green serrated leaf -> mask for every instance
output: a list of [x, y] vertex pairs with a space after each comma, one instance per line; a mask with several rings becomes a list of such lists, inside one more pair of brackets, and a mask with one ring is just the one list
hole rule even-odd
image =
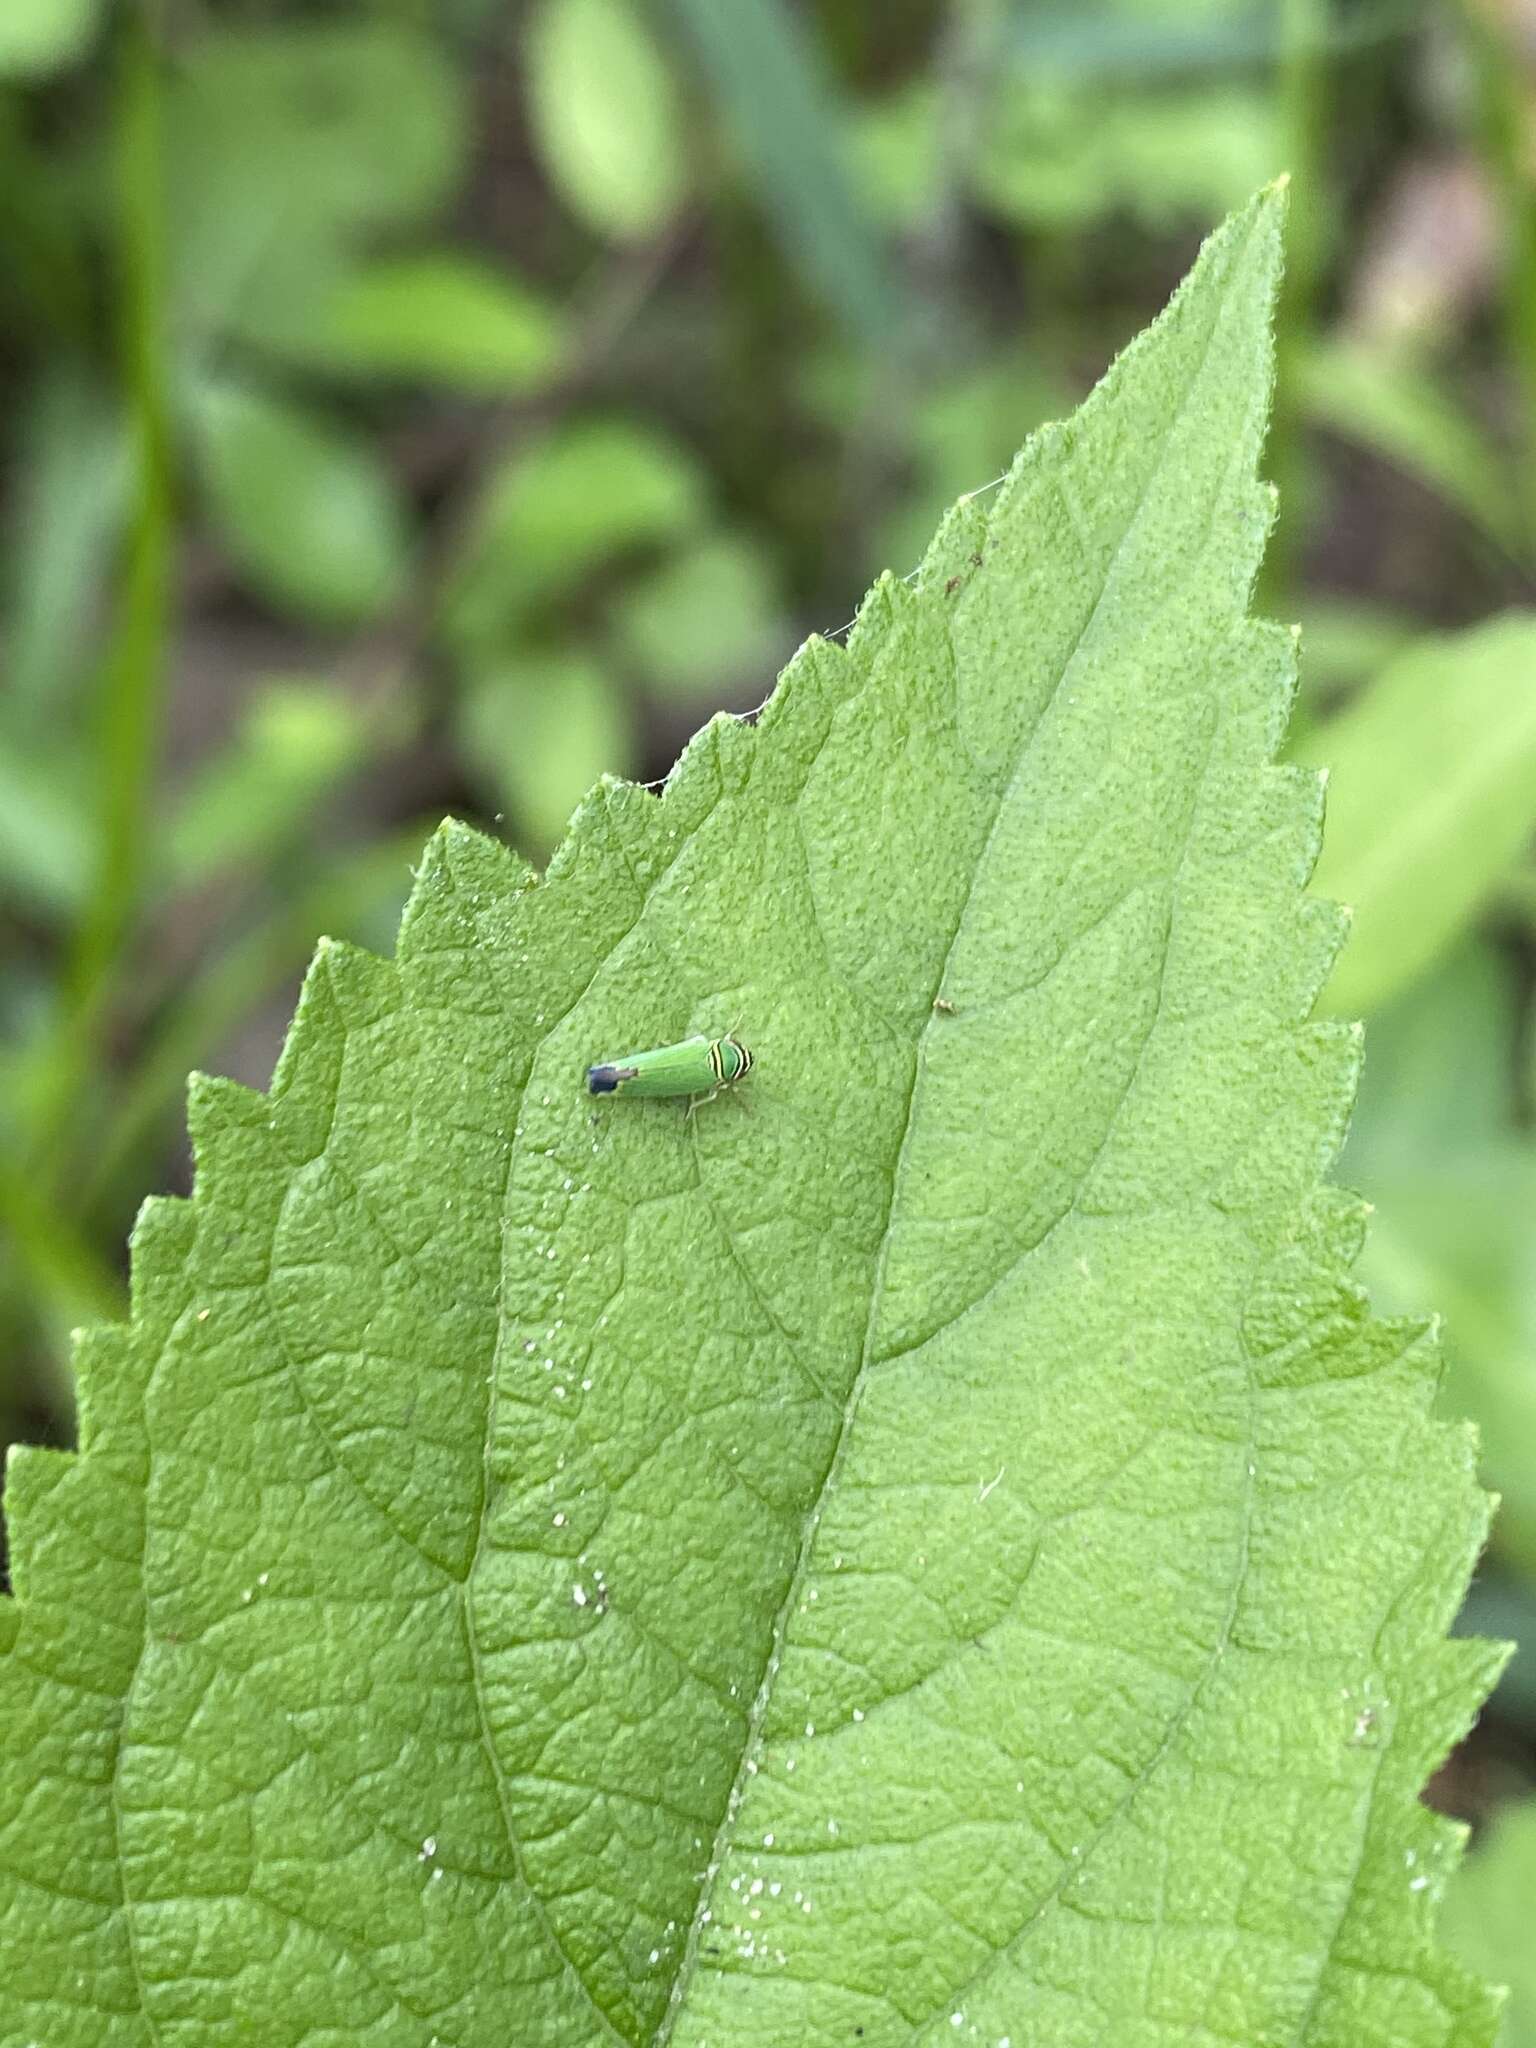
[[1514, 613], [1457, 635], [1425, 637], [1394, 659], [1340, 717], [1306, 736], [1309, 755], [1329, 763], [1329, 831], [1318, 871], [1318, 886], [1354, 910], [1352, 935], [1326, 998], [1335, 1015], [1368, 1012], [1408, 985], [1460, 935], [1513, 863], [1536, 823], [1536, 614]]
[[[1267, 193], [1211, 240], [1191, 281], [1072, 422], [1030, 442], [1002, 494], [956, 509], [913, 587], [882, 581], [846, 647], [809, 642], [754, 728], [716, 720], [687, 752], [662, 797], [602, 784], [540, 882], [482, 837], [448, 826], [429, 845], [393, 963], [322, 947], [269, 1097], [198, 1081], [194, 1199], [149, 1206], [135, 1234], [135, 1321], [82, 1344], [83, 1455], [24, 1454], [10, 1468], [17, 1604], [1, 1611], [0, 2038], [110, 2048], [206, 2042], [783, 2048], [1005, 2041], [1046, 2048], [1266, 2042], [1333, 2048], [1486, 2048], [1491, 1999], [1431, 1944], [1430, 1913], [1457, 1840], [1416, 1789], [1471, 1716], [1498, 1660], [1487, 1645], [1443, 1641], [1484, 1525], [1466, 1437], [1429, 1419], [1434, 1346], [1419, 1326], [1374, 1324], [1347, 1278], [1362, 1208], [1318, 1181], [1343, 1128], [1356, 1040], [1306, 1020], [1339, 920], [1300, 894], [1318, 837], [1316, 778], [1271, 765], [1291, 686], [1291, 638], [1244, 615], [1271, 508], [1257, 480], [1281, 206]], [[749, 1081], [704, 1107], [591, 1101], [580, 1075], [601, 1054], [735, 1025], [758, 1058]]]

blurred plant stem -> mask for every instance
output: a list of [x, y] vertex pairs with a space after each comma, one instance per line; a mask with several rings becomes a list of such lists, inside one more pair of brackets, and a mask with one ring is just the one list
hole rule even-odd
[[41, 1196], [34, 1185], [9, 1167], [0, 1166], [0, 1213], [25, 1266], [33, 1277], [36, 1293], [59, 1310], [70, 1324], [89, 1316], [119, 1317], [126, 1310], [126, 1291], [119, 1278], [94, 1250], [68, 1216]]
[[878, 347], [900, 313], [881, 240], [843, 163], [844, 107], [819, 34], [787, 0], [736, 0], [727, 8], [715, 0], [670, 0], [670, 10], [691, 48], [731, 139], [732, 153], [785, 254], [809, 287], [865, 345]]
[[1289, 617], [1298, 603], [1298, 561], [1307, 518], [1307, 472], [1299, 367], [1316, 321], [1318, 291], [1332, 233], [1326, 202], [1326, 127], [1329, 99], [1328, 53], [1330, 28], [1328, 0], [1281, 0], [1278, 84], [1282, 169], [1290, 178], [1285, 272], [1276, 313], [1276, 386], [1266, 465], [1279, 493], [1281, 515], [1269, 538], [1262, 583], [1262, 607]]
[[33, 1107], [32, 1154], [47, 1185], [60, 1133], [100, 1055], [108, 992], [136, 923], [146, 869], [152, 793], [163, 721], [170, 619], [173, 500], [166, 388], [164, 207], [159, 62], [148, 20], [139, 9], [127, 9], [120, 21], [113, 162], [116, 224], [118, 360], [135, 446], [135, 491], [112, 640], [102, 665], [94, 724], [98, 833], [91, 886], [71, 946], [63, 990], [64, 1016]]
[[88, 335], [90, 326], [90, 294], [79, 263], [68, 209], [48, 163], [27, 133], [22, 100], [15, 94], [0, 96], [0, 245], [8, 268], [7, 293], [42, 318], [53, 337], [74, 345]]
[[967, 198], [971, 167], [987, 132], [1004, 65], [1012, 61], [1006, 48], [1010, 14], [1003, 0], [953, 0], [936, 63], [939, 98], [935, 171], [926, 218], [915, 242], [909, 264], [917, 285], [933, 287], [935, 298], [918, 300], [939, 334], [919, 334], [919, 342], [944, 346], [962, 313], [954, 291], [963, 280], [970, 239]]
[[1007, 0], [951, 0], [935, 59], [938, 108], [933, 169], [924, 216], [904, 251], [903, 319], [874, 360], [867, 401], [847, 443], [844, 494], [847, 520], [854, 532], [867, 533], [877, 508], [888, 502], [911, 455], [912, 429], [931, 387], [946, 369], [954, 370], [977, 350], [979, 339], [971, 325], [968, 274], [974, 238], [969, 202], [970, 172], [986, 135], [1005, 65], [1012, 60], [1007, 45], [1012, 16]]
[[1516, 468], [1528, 552], [1536, 551], [1536, 181], [1532, 175], [1531, 105], [1536, 79], [1517, 41], [1517, 27], [1486, 0], [1462, 0], [1461, 12], [1477, 72], [1484, 160], [1501, 201], [1503, 326], [1519, 414], [1519, 441]]
[[[85, 1320], [118, 1320], [127, 1313], [127, 1292], [122, 1282], [69, 1217], [45, 1197], [27, 1176], [0, 1162], [0, 1224], [4, 1225], [9, 1256], [0, 1278], [0, 1340], [6, 1345], [6, 1366], [25, 1351], [42, 1380], [50, 1406], [62, 1416], [69, 1412], [74, 1393], [67, 1363], [69, 1332]], [[45, 1341], [31, 1342], [31, 1332], [43, 1325]], [[3, 1445], [4, 1413], [0, 1408], [0, 1449]], [[0, 1389], [9, 1394], [8, 1380], [0, 1377]]]

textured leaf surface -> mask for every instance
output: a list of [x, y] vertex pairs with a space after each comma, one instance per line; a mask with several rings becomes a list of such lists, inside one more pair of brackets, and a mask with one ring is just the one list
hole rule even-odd
[[[1431, 1946], [1429, 1913], [1455, 1838], [1415, 1797], [1490, 1677], [1488, 1647], [1442, 1641], [1483, 1525], [1464, 1438], [1427, 1417], [1436, 1364], [1421, 1328], [1372, 1324], [1347, 1279], [1361, 1206], [1318, 1182], [1344, 1125], [1355, 1037], [1305, 1020], [1338, 935], [1336, 913], [1301, 896], [1319, 827], [1316, 778], [1270, 765], [1291, 688], [1291, 637], [1244, 617], [1271, 505], [1257, 479], [1280, 205], [1268, 194], [1213, 239], [1192, 282], [1071, 423], [1035, 438], [996, 502], [957, 510], [912, 587], [880, 584], [847, 648], [808, 644], [754, 729], [720, 720], [690, 748], [661, 801], [615, 783], [589, 800], [542, 883], [482, 838], [448, 827], [430, 845], [393, 963], [323, 947], [270, 1097], [197, 1083], [195, 1199], [149, 1207], [136, 1234], [134, 1325], [84, 1342], [83, 1456], [24, 1455], [11, 1468], [17, 1591], [0, 1668], [0, 2041], [118, 2048], [205, 2042], [795, 2048], [977, 2041], [1059, 2048], [1488, 2043], [1489, 1998]], [[749, 1083], [706, 1108], [589, 1102], [578, 1075], [596, 1054], [735, 1024], [759, 1057]]]

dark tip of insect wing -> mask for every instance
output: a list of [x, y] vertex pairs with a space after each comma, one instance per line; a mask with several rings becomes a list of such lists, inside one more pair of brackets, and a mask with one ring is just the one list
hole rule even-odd
[[588, 1067], [586, 1078], [589, 1093], [595, 1096], [616, 1092], [622, 1080], [632, 1077], [634, 1070], [609, 1064], [599, 1064]]

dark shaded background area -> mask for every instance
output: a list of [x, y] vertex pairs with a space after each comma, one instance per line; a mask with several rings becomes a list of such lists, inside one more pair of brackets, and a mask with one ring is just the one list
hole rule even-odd
[[[1381, 1204], [1364, 1274], [1385, 1309], [1447, 1312], [1447, 1408], [1476, 1416], [1503, 1505], [1467, 1625], [1536, 1639], [1536, 1233], [1531, 1003], [1536, 941], [1536, 13], [1532, 0], [1061, 0], [806, 0], [473, 0], [103, 6], [100, 0], [6, 0], [0, 23], [0, 1389], [0, 1437], [69, 1441], [68, 1329], [124, 1307], [126, 1231], [147, 1192], [186, 1186], [183, 1084], [192, 1065], [266, 1085], [303, 966], [320, 931], [388, 949], [421, 837], [444, 811], [471, 817], [540, 861], [599, 772], [657, 778], [711, 709], [750, 710], [804, 633], [841, 628], [877, 569], [909, 570], [944, 506], [996, 478], [1031, 425], [1067, 410], [1164, 299], [1213, 220], [1283, 168], [1293, 173], [1294, 216], [1270, 467], [1283, 499], [1263, 606], [1304, 628], [1297, 754], [1334, 767], [1324, 887], [1356, 905], [1357, 933], [1328, 1005], [1371, 1022], [1363, 1101], [1343, 1172]], [[1536, 1667], [1517, 1658], [1480, 1730], [1434, 1785], [1438, 1801], [1480, 1824], [1536, 1779]]]

